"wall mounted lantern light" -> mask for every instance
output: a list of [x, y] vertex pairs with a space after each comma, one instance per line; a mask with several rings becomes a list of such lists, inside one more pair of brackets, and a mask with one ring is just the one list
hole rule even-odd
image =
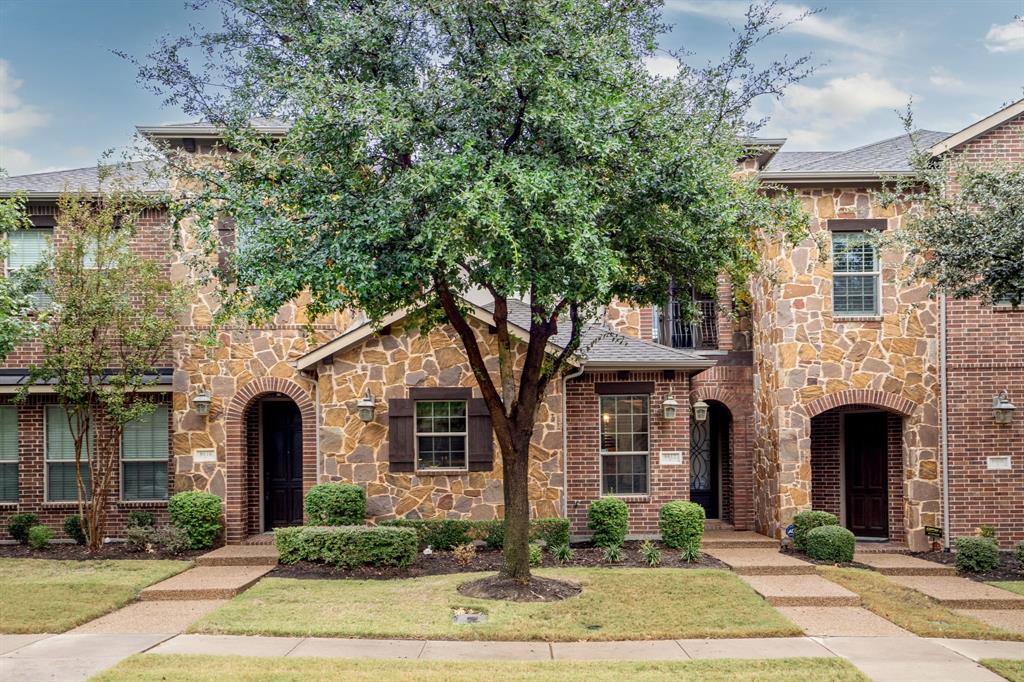
[[992, 404], [994, 421], [998, 424], [1011, 424], [1015, 407], [1009, 399], [1007, 391], [1003, 390], [997, 395], [993, 397]]
[[693, 405], [694, 420], [698, 422], [706, 422], [708, 415], [709, 406], [704, 400], [700, 400]]
[[664, 399], [662, 404], [664, 417], [667, 420], [671, 420], [676, 418], [677, 412], [679, 405], [678, 401], [671, 394]]
[[356, 405], [358, 417], [365, 423], [373, 421], [376, 404], [375, 398], [368, 389], [363, 397], [358, 401]]
[[193, 407], [197, 415], [206, 417], [209, 414], [212, 398], [208, 392], [202, 391], [193, 398]]

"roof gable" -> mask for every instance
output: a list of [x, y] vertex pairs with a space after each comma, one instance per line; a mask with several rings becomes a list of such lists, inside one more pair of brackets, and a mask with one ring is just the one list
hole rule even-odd
[[987, 117], [936, 143], [930, 147], [929, 152], [934, 156], [940, 155], [950, 150], [954, 149], [987, 132], [1019, 116], [1024, 114], [1024, 98], [1009, 105]]

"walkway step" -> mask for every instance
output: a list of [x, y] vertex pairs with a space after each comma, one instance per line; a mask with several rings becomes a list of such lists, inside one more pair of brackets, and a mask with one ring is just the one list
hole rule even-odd
[[200, 566], [186, 571], [142, 590], [139, 597], [141, 601], [162, 600], [196, 600], [229, 599], [248, 588], [274, 567], [271, 566]]
[[228, 545], [212, 551], [197, 558], [195, 562], [197, 566], [272, 566], [278, 564], [278, 552], [274, 545], [258, 544], [260, 545]]
[[72, 634], [93, 633], [115, 634], [124, 633], [176, 634], [184, 631], [195, 621], [223, 605], [227, 600], [176, 600], [174, 601], [140, 601], [129, 604], [123, 608], [86, 623], [70, 631]]
[[805, 635], [820, 637], [849, 636], [864, 636], [877, 637], [881, 636], [910, 637], [916, 636], [868, 610], [858, 606], [780, 606], [776, 609], [792, 622], [804, 630]]
[[716, 548], [704, 546], [706, 553], [724, 563], [738, 575], [812, 575], [816, 573], [816, 569], [814, 565], [779, 552], [777, 548], [773, 549], [763, 548]]
[[1024, 610], [1024, 596], [961, 577], [949, 576], [895, 576], [890, 579], [907, 587], [917, 590], [938, 601], [945, 606], [956, 609], [979, 609]]
[[[1024, 635], [1024, 610], [1018, 609], [955, 609], [958, 613], [972, 617], [994, 627]], [[1022, 656], [1024, 654], [1024, 646], [1019, 645]]]
[[825, 607], [860, 606], [860, 596], [839, 585], [817, 575], [741, 575], [742, 579], [767, 601], [774, 606], [804, 607], [809, 606]]
[[735, 531], [726, 529], [724, 530], [706, 530], [703, 537], [702, 545], [703, 549], [729, 549], [734, 548], [757, 549], [779, 549], [779, 541], [751, 531]]
[[956, 576], [955, 567], [934, 562], [903, 554], [889, 553], [863, 553], [857, 552], [854, 557], [854, 561], [868, 566], [880, 574], [890, 576]]

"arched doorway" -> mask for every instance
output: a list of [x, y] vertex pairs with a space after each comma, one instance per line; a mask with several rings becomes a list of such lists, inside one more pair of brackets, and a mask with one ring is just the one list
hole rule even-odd
[[731, 412], [718, 401], [708, 401], [709, 408], [707, 419], [701, 422], [691, 419], [690, 484], [690, 500], [704, 507], [706, 519], [732, 520], [732, 478], [730, 448]]
[[261, 492], [259, 523], [258, 531], [269, 531], [275, 528], [303, 524], [303, 471], [302, 420], [298, 406], [287, 396], [268, 396], [259, 400], [252, 408], [256, 418], [250, 421], [249, 427], [255, 426], [256, 432], [247, 438], [248, 442], [257, 444], [257, 453], [250, 452], [250, 459], [258, 459], [259, 485], [255, 488]]

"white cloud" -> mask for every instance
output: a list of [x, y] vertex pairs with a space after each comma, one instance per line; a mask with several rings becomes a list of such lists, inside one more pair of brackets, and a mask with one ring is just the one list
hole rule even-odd
[[1024, 18], [1019, 17], [1012, 21], [1001, 25], [993, 24], [986, 35], [985, 40], [985, 46], [990, 53], [999, 53], [1024, 51]]
[[5, 146], [0, 146], [0, 168], [4, 169], [9, 175], [14, 176], [34, 172], [36, 167], [35, 163], [30, 154], [22, 150]]
[[50, 118], [49, 114], [30, 104], [23, 103], [15, 92], [24, 84], [22, 80], [14, 78], [10, 63], [6, 60], [0, 58], [0, 136], [11, 137], [23, 136], [36, 128], [46, 125]]
[[965, 88], [965, 82], [949, 73], [939, 69], [933, 69], [933, 73], [928, 79], [930, 83], [938, 88], [949, 90], [959, 90]]
[[679, 61], [675, 57], [660, 55], [656, 55], [645, 58], [645, 65], [648, 71], [653, 75], [668, 78], [674, 77], [677, 73], [680, 65]]

